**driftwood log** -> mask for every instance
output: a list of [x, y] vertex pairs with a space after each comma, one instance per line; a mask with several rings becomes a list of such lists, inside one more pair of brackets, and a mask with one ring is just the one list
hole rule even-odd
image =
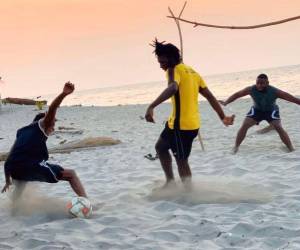
[[[74, 151], [78, 151], [95, 148], [101, 146], [109, 146], [116, 145], [122, 143], [120, 142], [122, 141], [107, 137], [89, 137], [91, 138], [86, 138], [82, 140], [78, 140], [74, 141], [49, 149], [49, 154], [64, 153], [70, 153]], [[0, 153], [0, 161], [4, 161], [6, 160], [9, 153], [5, 152], [6, 153]]]
[[47, 103], [47, 101], [45, 100], [41, 100], [37, 101], [32, 99], [18, 98], [6, 97], [8, 98], [2, 99], [2, 103], [18, 104], [21, 105], [38, 105], [36, 104], [41, 103], [42, 105], [46, 105]]

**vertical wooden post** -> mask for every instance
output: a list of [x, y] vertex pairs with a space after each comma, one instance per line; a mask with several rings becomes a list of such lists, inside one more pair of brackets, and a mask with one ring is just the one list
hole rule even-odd
[[[183, 62], [183, 40], [182, 33], [180, 25], [180, 21], [177, 19], [180, 19], [183, 12], [186, 6], [187, 2], [186, 0], [184, 4], [184, 5], [178, 17], [176, 18], [173, 12], [169, 6], [168, 9], [172, 16], [177, 26], [179, 34], [180, 42], [181, 61]], [[205, 151], [204, 145], [199, 129], [198, 136], [198, 137], [202, 150]]]

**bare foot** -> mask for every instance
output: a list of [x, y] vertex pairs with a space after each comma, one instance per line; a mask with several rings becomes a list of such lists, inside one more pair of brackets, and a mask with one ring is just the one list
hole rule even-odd
[[173, 180], [169, 181], [168, 181], [159, 189], [166, 189], [175, 188], [176, 186], [176, 182]]
[[232, 149], [232, 153], [235, 154], [238, 152], [239, 148], [240, 147], [235, 147]]
[[192, 180], [191, 178], [186, 178], [183, 182], [183, 186], [185, 190], [186, 191], [192, 191], [193, 187]]

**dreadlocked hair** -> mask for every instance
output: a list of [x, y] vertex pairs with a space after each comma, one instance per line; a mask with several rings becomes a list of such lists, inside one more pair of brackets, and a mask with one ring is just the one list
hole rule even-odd
[[165, 44], [165, 41], [161, 42], [158, 41], [156, 37], [155, 40], [150, 45], [156, 49], [152, 52], [157, 56], [163, 56], [167, 57], [170, 65], [168, 66], [173, 67], [174, 67], [181, 62], [180, 50], [174, 45], [170, 43]]

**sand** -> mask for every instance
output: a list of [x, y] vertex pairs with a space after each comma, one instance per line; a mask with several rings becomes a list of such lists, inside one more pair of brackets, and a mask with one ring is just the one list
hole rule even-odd
[[[298, 125], [300, 121], [300, 109], [297, 105], [279, 101], [284, 127], [288, 132], [295, 147], [296, 152], [288, 153], [275, 131], [271, 131], [262, 135], [255, 132], [268, 124], [264, 123], [251, 129], [236, 156], [231, 153], [237, 131], [251, 104], [250, 100], [242, 99], [225, 108], [227, 114], [236, 113], [236, 122], [234, 126], [225, 128], [206, 102], [201, 102], [202, 124], [201, 132], [206, 150], [202, 151], [199, 141], [195, 141], [190, 159], [193, 175], [193, 190], [188, 192], [181, 184], [175, 167], [177, 186], [166, 190], [159, 189], [164, 183], [164, 176], [158, 160], [151, 161], [143, 157], [149, 153], [154, 154], [154, 146], [167, 118], [170, 108], [168, 104], [163, 104], [155, 110], [156, 124], [150, 124], [141, 119], [146, 109], [145, 105], [118, 106], [112, 107], [63, 107], [59, 109], [57, 126], [71, 127], [83, 133], [58, 133], [49, 138], [48, 147], [58, 146], [61, 141], [67, 142], [90, 137], [109, 137], [122, 141], [119, 145], [99, 147], [89, 150], [67, 154], [52, 154], [49, 161], [76, 170], [84, 185], [95, 210], [91, 219], [70, 218], [64, 210], [65, 203], [75, 196], [67, 182], [55, 184], [29, 183], [26, 187], [22, 199], [12, 208], [11, 200], [12, 192], [0, 195], [0, 249], [170, 249], [300, 249], [300, 190], [299, 186], [300, 174], [300, 134]], [[38, 111], [33, 111], [34, 107], [8, 105], [1, 108], [0, 121], [0, 152], [7, 152], [14, 140], [16, 130], [29, 122]], [[0, 174], [0, 181], [4, 186], [4, 175]], [[3, 161], [0, 166], [3, 170]]]

